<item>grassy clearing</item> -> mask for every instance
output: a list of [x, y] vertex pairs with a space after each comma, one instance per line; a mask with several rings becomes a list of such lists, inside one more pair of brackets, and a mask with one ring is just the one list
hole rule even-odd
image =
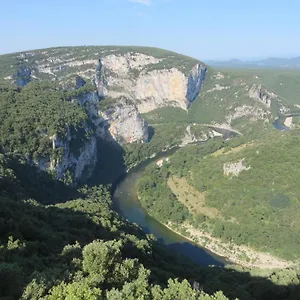
[[205, 194], [198, 191], [192, 186], [189, 184], [185, 178], [170, 177], [168, 180], [168, 185], [177, 198], [181, 203], [187, 207], [190, 212], [195, 215], [200, 214], [200, 213], [208, 217], [213, 219], [220, 218], [220, 214], [219, 210], [212, 207], [207, 207], [205, 201]]
[[246, 148], [250, 147], [254, 145], [253, 143], [246, 143], [248, 144], [243, 144], [239, 146], [232, 148], [229, 150], [226, 148], [219, 149], [219, 150], [211, 154], [211, 156], [216, 157], [220, 156], [221, 155], [228, 155], [234, 153], [236, 153]]

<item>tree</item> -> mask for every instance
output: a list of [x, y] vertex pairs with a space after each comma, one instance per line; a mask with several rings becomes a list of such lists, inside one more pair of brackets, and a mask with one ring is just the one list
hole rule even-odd
[[116, 263], [121, 261], [121, 254], [120, 247], [122, 246], [122, 242], [113, 240], [111, 241], [105, 242], [101, 240], [96, 240], [91, 243], [85, 246], [83, 250], [83, 270], [91, 275], [93, 275], [95, 280], [99, 283], [101, 283], [108, 279], [111, 273], [114, 268]]

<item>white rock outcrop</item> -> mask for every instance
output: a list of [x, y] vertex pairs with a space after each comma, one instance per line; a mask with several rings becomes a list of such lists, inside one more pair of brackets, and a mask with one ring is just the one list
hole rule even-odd
[[115, 73], [119, 75], [126, 75], [133, 69], [141, 70], [146, 66], [151, 64], [155, 64], [159, 63], [162, 59], [156, 58], [152, 56], [147, 55], [140, 53], [130, 53], [130, 52], [123, 55], [116, 55], [114, 54], [105, 56], [101, 59], [103, 66], [109, 69], [110, 71]]
[[272, 99], [278, 97], [273, 93], [271, 93], [266, 90], [263, 89], [261, 85], [253, 85], [250, 89], [248, 93], [249, 97], [255, 100], [256, 101], [258, 101], [265, 105], [268, 108], [270, 108]]
[[[61, 157], [51, 161], [47, 169], [49, 169], [56, 172], [56, 178], [59, 179], [63, 178], [67, 170], [71, 170], [71, 175], [73, 180], [73, 184], [75, 184], [90, 177], [94, 170], [97, 160], [97, 144], [96, 137], [92, 136], [84, 142], [82, 144], [79, 149], [76, 149], [76, 152], [71, 148], [70, 143], [73, 138], [70, 133], [69, 129], [65, 138], [61, 139], [56, 134], [50, 138], [52, 141], [52, 146], [54, 150], [60, 148], [62, 153]], [[42, 169], [46, 169], [46, 166], [40, 167]]]
[[241, 159], [237, 162], [227, 163], [223, 165], [223, 169], [224, 175], [228, 176], [230, 175], [234, 176], [238, 176], [242, 171], [246, 171], [250, 169], [251, 169], [251, 166], [247, 167], [242, 163], [244, 163], [244, 159], [245, 158]]
[[291, 128], [293, 123], [293, 117], [291, 116], [289, 117], [287, 117], [284, 122], [284, 125], [288, 127], [289, 128]]
[[135, 106], [126, 104], [125, 102], [121, 101], [102, 112], [100, 112], [101, 117], [107, 122], [109, 132], [112, 138], [118, 142], [122, 143], [143, 142], [148, 142], [148, 124], [141, 118], [140, 114]]
[[267, 119], [269, 112], [266, 110], [256, 106], [254, 106], [245, 105], [241, 106], [235, 107], [233, 111], [227, 116], [226, 115], [226, 120], [228, 124], [231, 124], [232, 121], [236, 119], [244, 117], [248, 117], [251, 121], [262, 120], [263, 120]]
[[105, 120], [109, 127], [109, 131], [112, 137], [117, 141], [127, 143], [138, 141], [144, 142], [148, 140], [148, 126], [141, 117], [139, 113], [145, 113], [160, 107], [172, 106], [187, 109], [189, 105], [195, 98], [198, 94], [202, 86], [205, 76], [206, 70], [206, 66], [197, 62], [187, 75], [177, 68], [169, 68], [156, 65], [162, 64], [164, 60], [139, 53], [127, 53], [122, 55], [111, 54], [103, 57], [98, 62], [94, 79], [98, 92], [98, 95], [105, 98], [115, 99], [116, 103], [104, 111], [100, 112], [100, 117]]
[[230, 86], [222, 86], [218, 84], [215, 84], [215, 87], [207, 91], [207, 93], [210, 93], [216, 91], [220, 91], [226, 89], [224, 90], [229, 89], [230, 89]]
[[156, 66], [158, 63], [162, 64], [161, 59], [138, 53], [128, 53], [124, 55], [111, 55], [104, 57], [101, 61], [104, 75], [102, 84], [98, 84], [101, 88], [101, 92], [103, 96], [115, 99], [121, 97], [125, 97], [133, 101], [137, 107], [140, 113], [145, 113], [159, 107], [170, 106], [180, 107], [185, 110], [198, 94], [203, 83], [206, 71], [206, 65], [197, 62], [187, 75], [182, 71], [177, 68], [173, 68]]
[[173, 68], [169, 70], [156, 70], [152, 71], [147, 74], [143, 73], [137, 78], [135, 89], [135, 96], [138, 101], [137, 107], [141, 113], [145, 113], [150, 111], [156, 108], [166, 106], [174, 106], [179, 107], [185, 109], [187, 108], [187, 101], [186, 97], [187, 91], [188, 80], [184, 74], [177, 69]]

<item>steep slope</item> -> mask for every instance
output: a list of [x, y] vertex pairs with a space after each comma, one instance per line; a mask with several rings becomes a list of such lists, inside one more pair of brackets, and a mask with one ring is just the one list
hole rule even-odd
[[0, 139], [0, 146], [1, 152], [13, 155], [23, 161], [31, 165], [37, 165], [40, 170], [47, 170], [53, 174], [56, 179], [64, 179], [70, 183], [76, 184], [87, 179], [93, 173], [97, 158], [97, 143], [92, 126], [84, 109], [77, 104], [72, 103], [72, 99], [77, 97], [76, 92], [72, 91], [67, 92], [58, 90], [56, 85], [49, 83], [39, 83], [31, 83], [22, 89], [18, 89], [11, 86], [4, 86], [0, 87], [0, 128], [1, 132]]
[[[1, 145], [4, 152], [14, 153], [31, 163], [38, 165], [41, 170], [53, 171], [57, 179], [63, 179], [76, 184], [91, 176], [97, 161], [97, 140], [116, 141], [121, 144], [148, 141], [148, 124], [141, 118], [140, 111], [147, 111], [160, 106], [178, 106], [186, 109], [200, 91], [206, 69], [205, 65], [193, 59], [174, 53], [158, 49], [135, 47], [66, 47], [32, 51], [0, 56], [1, 76], [5, 86], [1, 91], [2, 135]], [[70, 116], [68, 120], [66, 116], [72, 109], [77, 116]], [[7, 84], [13, 83], [18, 89], [7, 88]], [[14, 106], [12, 98], [20, 99]], [[41, 119], [42, 111], [47, 111], [46, 115]], [[44, 84], [38, 82], [51, 82], [51, 84]], [[16, 142], [21, 137], [21, 143]], [[35, 112], [30, 109], [34, 107]]]
[[[144, 207], [148, 209], [150, 213], [164, 222], [172, 222], [175, 228], [199, 243], [205, 245], [218, 254], [227, 256], [232, 260], [241, 264], [263, 268], [272, 267], [283, 267], [290, 265], [298, 264], [300, 258], [297, 250], [300, 244], [299, 235], [300, 228], [298, 220], [299, 208], [299, 162], [298, 151], [300, 142], [299, 137], [299, 130], [280, 132], [275, 130], [270, 132], [266, 131], [261, 137], [246, 143], [234, 145], [235, 141], [212, 141], [201, 146], [186, 147], [177, 152], [160, 168], [153, 166], [147, 170], [140, 180], [139, 187], [139, 194]], [[291, 261], [289, 262], [268, 256], [270, 254]], [[253, 249], [264, 253], [254, 253]], [[164, 209], [160, 209], [162, 202]]]
[[[201, 274], [202, 270], [196, 268], [188, 261], [172, 255], [152, 238], [146, 235], [137, 227], [122, 219], [110, 208], [111, 204], [110, 194], [106, 188], [101, 186], [88, 189], [75, 190], [55, 181], [44, 172], [37, 177], [34, 168], [22, 165], [13, 159], [0, 154], [0, 222], [1, 226], [0, 245], [0, 299], [9, 299], [136, 299], [142, 295], [148, 299], [160, 299], [160, 295], [172, 295], [172, 287], [201, 299], [210, 299], [210, 296], [193, 288], [187, 280], [180, 281], [171, 279], [171, 277], [181, 277], [180, 273], [184, 272], [184, 265], [190, 265], [192, 271], [185, 274], [190, 279]], [[170, 262], [170, 254], [177, 265], [174, 270]], [[218, 291], [218, 299], [228, 299]], [[169, 278], [169, 287], [165, 287]], [[66, 203], [55, 203], [67, 201]]]
[[296, 299], [299, 294], [299, 273], [295, 269], [265, 272], [261, 274], [254, 270], [211, 267], [202, 268], [189, 261], [170, 252], [150, 236], [145, 234], [136, 226], [118, 216], [111, 208], [111, 198], [107, 188], [101, 186], [85, 189], [75, 190], [52, 178], [45, 172], [36, 173], [35, 168], [25, 164], [21, 164], [12, 157], [0, 155], [0, 254], [0, 298], [5, 299], [51, 300], [62, 299], [101, 299], [105, 300], [124, 299], [177, 299], [222, 300], [239, 298], [244, 300], [259, 299], [266, 299], [266, 295], [272, 295], [272, 300]]
[[[104, 125], [111, 126], [110, 133], [115, 140], [126, 142], [132, 142], [139, 141], [144, 142], [148, 140], [148, 125], [140, 118], [140, 113], [147, 112], [159, 107], [168, 107], [173, 106], [186, 109], [199, 93], [205, 77], [206, 67], [203, 63], [191, 58], [161, 49], [141, 47], [66, 47], [38, 50], [0, 56], [1, 71], [0, 77], [4, 82], [13, 83], [21, 88], [31, 81], [50, 81], [64, 89], [78, 89], [88, 84], [92, 84], [95, 90], [90, 94], [81, 95], [80, 106], [94, 99], [98, 101], [104, 98], [105, 101], [101, 103], [100, 113], [95, 113], [96, 106], [90, 109], [94, 123]], [[128, 128], [124, 130], [122, 122], [126, 114]], [[105, 120], [94, 122], [99, 114]]]
[[199, 94], [196, 99], [189, 108], [188, 114], [175, 108], [171, 109], [161, 108], [143, 115], [150, 125], [154, 124], [173, 122], [174, 117], [179, 122], [217, 125], [226, 128], [235, 128], [241, 132], [246, 134], [256, 124], [263, 123], [267, 126], [280, 116], [295, 114], [299, 113], [300, 103], [299, 93], [300, 93], [299, 71], [269, 70], [246, 70], [214, 69], [208, 68], [203, 86]]

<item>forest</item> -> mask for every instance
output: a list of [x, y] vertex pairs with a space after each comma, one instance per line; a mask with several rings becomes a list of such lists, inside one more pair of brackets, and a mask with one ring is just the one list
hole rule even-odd
[[0, 145], [8, 153], [13, 153], [20, 156], [30, 156], [35, 159], [38, 157], [45, 157], [51, 155], [57, 155], [50, 145], [50, 141], [49, 136], [56, 134], [62, 138], [66, 136], [68, 128], [83, 128], [84, 124], [87, 120], [87, 116], [83, 108], [76, 104], [71, 102], [72, 97], [76, 96], [81, 92], [85, 92], [87, 87], [74, 91], [68, 91], [60, 89], [55, 84], [46, 82], [33, 82], [21, 89], [7, 84], [0, 85]]
[[[138, 186], [141, 202], [153, 215], [159, 219], [180, 223], [186, 220], [191, 223], [194, 227], [202, 229], [215, 237], [221, 238], [225, 242], [231, 242], [238, 245], [248, 245], [258, 250], [293, 261], [299, 260], [299, 224], [298, 220], [299, 210], [299, 179], [300, 162], [298, 157], [299, 131], [279, 132], [274, 130], [258, 139], [239, 145], [231, 145], [226, 142], [210, 141], [203, 145], [186, 147], [178, 151], [170, 158], [170, 162], [161, 168], [150, 166], [140, 179]], [[220, 217], [212, 218], [204, 214], [196, 207], [196, 213], [187, 212], [187, 207], [180, 203], [167, 184], [168, 178], [185, 178], [189, 184], [205, 196], [205, 206], [219, 211]], [[225, 174], [224, 168], [228, 165], [234, 167], [239, 163], [243, 167], [239, 174]], [[176, 211], [163, 210], [160, 205], [174, 209], [179, 205], [181, 214], [179, 219]]]
[[[89, 83], [78, 89], [64, 88], [54, 83], [34, 80], [22, 88], [7, 84], [0, 85], [0, 299], [6, 300], [25, 299], [93, 299], [130, 299], [151, 300], [196, 299], [206, 300], [299, 299], [299, 268], [271, 270], [258, 270], [232, 265], [203, 267], [168, 249], [152, 235], [144, 233], [141, 228], [118, 215], [113, 208], [112, 198], [114, 182], [128, 169], [163, 150], [179, 146], [187, 128], [195, 119], [175, 109], [170, 111], [162, 110], [145, 116], [150, 124], [150, 142], [143, 144], [118, 145], [98, 139], [98, 159], [94, 176], [84, 185], [76, 187], [55, 179], [52, 173], [41, 170], [35, 161], [42, 157], [58, 158], [62, 154], [53, 147], [49, 138], [55, 135], [64, 140], [70, 130], [72, 137], [71, 149], [75, 152], [82, 143], [96, 132], [88, 117], [87, 111], [75, 101], [77, 97], [95, 90]], [[287, 164], [281, 162], [296, 156], [300, 132], [269, 133], [270, 125], [258, 123], [259, 128], [266, 131], [254, 145], [237, 152], [233, 149], [252, 143], [251, 139], [258, 136], [254, 129], [244, 128], [250, 134], [229, 140], [216, 138], [200, 145], [188, 146], [178, 150], [170, 159], [170, 163], [159, 168], [155, 165], [150, 165], [138, 182], [138, 191], [142, 205], [149, 213], [162, 222], [170, 221], [179, 224], [188, 222], [194, 226], [205, 229], [215, 236], [241, 244], [246, 243], [261, 249], [264, 240], [268, 242], [263, 250], [291, 259], [298, 258], [297, 250], [300, 242], [298, 235], [299, 225], [296, 219], [299, 190], [297, 183], [299, 176], [299, 160], [295, 159]], [[207, 205], [221, 211], [223, 217], [216, 221], [200, 214], [195, 215], [190, 209], [177, 199], [168, 186], [168, 179], [173, 176], [184, 179], [198, 191], [206, 194]], [[252, 167], [233, 178], [223, 176], [223, 165], [244, 158], [245, 165]], [[190, 130], [198, 137], [208, 130], [202, 125], [193, 125]], [[240, 223], [246, 220], [251, 226], [237, 225], [226, 221], [234, 216]], [[179, 119], [171, 123], [170, 117], [174, 113]], [[195, 61], [187, 61], [184, 69]], [[250, 182], [249, 189], [245, 189], [245, 182]], [[157, 55], [166, 56], [164, 52], [157, 51]], [[169, 64], [174, 63], [170, 57], [166, 57]], [[254, 189], [255, 184], [259, 186], [259, 190]], [[223, 206], [216, 199], [222, 199]], [[55, 50], [66, 52], [63, 48]]]
[[299, 292], [299, 281], [297, 271], [292, 269], [271, 271], [262, 277], [259, 272], [242, 268], [201, 267], [182, 257], [172, 253], [150, 235], [145, 235], [139, 228], [120, 217], [111, 207], [110, 188], [103, 186], [86, 186], [76, 190], [54, 179], [45, 172], [41, 172], [6, 155], [0, 155], [0, 222], [1, 226], [0, 251], [0, 299], [7, 299], [171, 299], [210, 299], [221, 300], [238, 298], [243, 299], [263, 299], [271, 295], [273, 299], [297, 299]]

